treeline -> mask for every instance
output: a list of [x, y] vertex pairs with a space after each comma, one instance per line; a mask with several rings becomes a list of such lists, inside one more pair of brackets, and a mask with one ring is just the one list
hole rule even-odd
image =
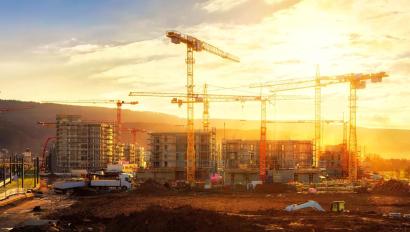
[[367, 155], [365, 159], [364, 158], [364, 163], [373, 171], [394, 171], [405, 170], [409, 172], [410, 172], [410, 160], [408, 159], [387, 159], [383, 158], [379, 155], [375, 154], [370, 154], [372, 155]]

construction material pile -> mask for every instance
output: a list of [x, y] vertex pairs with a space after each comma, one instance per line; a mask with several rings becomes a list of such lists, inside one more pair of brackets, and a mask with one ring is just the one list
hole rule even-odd
[[152, 179], [149, 179], [147, 180], [141, 184], [139, 186], [136, 191], [136, 192], [143, 193], [162, 193], [167, 192], [171, 189], [170, 188], [163, 185]]
[[382, 182], [376, 184], [372, 191], [372, 193], [387, 195], [406, 196], [410, 196], [410, 187], [408, 183], [397, 180], [388, 180], [390, 181]]

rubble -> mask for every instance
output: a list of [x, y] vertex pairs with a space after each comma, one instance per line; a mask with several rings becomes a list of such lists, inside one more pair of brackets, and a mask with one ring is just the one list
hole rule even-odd
[[139, 193], [156, 194], [165, 193], [170, 191], [170, 189], [169, 185], [164, 185], [152, 179], [149, 179], [139, 185], [135, 191], [135, 192]]
[[404, 196], [410, 196], [410, 188], [408, 184], [404, 182], [402, 182], [398, 180], [389, 180], [384, 182], [385, 181], [380, 182], [373, 187], [372, 193], [387, 195]]

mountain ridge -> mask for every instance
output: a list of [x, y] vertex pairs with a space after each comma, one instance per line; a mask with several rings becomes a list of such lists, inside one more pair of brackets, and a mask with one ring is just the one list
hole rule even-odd
[[[20, 152], [29, 147], [35, 152], [39, 152], [45, 138], [55, 135], [55, 129], [38, 126], [37, 121], [54, 122], [57, 114], [74, 114], [81, 115], [84, 120], [115, 122], [116, 109], [93, 106], [64, 105], [60, 104], [28, 102], [13, 100], [0, 100], [0, 109], [13, 109], [17, 111], [4, 112], [0, 113], [0, 148], [6, 148], [16, 152]], [[402, 129], [394, 129], [366, 128], [358, 127], [358, 141], [361, 149], [365, 149], [369, 153], [374, 153], [390, 158], [407, 158], [407, 154], [410, 154], [410, 130]], [[141, 128], [150, 132], [165, 131], [178, 131], [183, 132], [186, 119], [164, 113], [145, 111], [134, 111], [123, 109], [122, 114], [125, 128]], [[213, 119], [209, 121], [212, 127], [217, 127], [217, 140], [225, 139], [259, 139], [259, 122], [255, 120]], [[313, 123], [274, 123], [277, 125], [268, 124], [268, 139], [298, 139], [311, 140], [314, 135]], [[334, 144], [341, 143], [343, 139], [343, 126], [335, 124], [325, 125], [323, 130], [324, 144]], [[137, 137], [137, 143], [147, 147], [148, 134], [140, 132]], [[201, 120], [195, 120], [197, 130], [201, 128]], [[126, 141], [130, 141], [130, 133], [124, 133]]]

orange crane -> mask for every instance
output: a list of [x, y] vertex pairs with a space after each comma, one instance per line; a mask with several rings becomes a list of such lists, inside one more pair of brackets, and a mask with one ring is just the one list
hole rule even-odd
[[180, 107], [184, 103], [204, 103], [204, 129], [208, 129], [209, 123], [209, 100], [214, 101], [224, 102], [231, 101], [238, 101], [242, 102], [249, 101], [261, 101], [261, 132], [260, 151], [260, 155], [259, 162], [260, 167], [259, 172], [260, 180], [264, 181], [266, 177], [266, 172], [264, 167], [266, 167], [266, 103], [268, 100], [268, 98], [260, 96], [243, 96], [237, 95], [239, 96], [231, 95], [210, 95], [205, 92], [204, 94], [195, 98], [193, 102], [186, 100], [174, 98], [171, 103], [177, 103]]
[[187, 106], [187, 176], [186, 174], [187, 179], [190, 183], [194, 182], [196, 170], [195, 169], [195, 157], [194, 114], [193, 93], [194, 95], [194, 78], [193, 74], [194, 66], [194, 52], [206, 51], [213, 54], [232, 61], [239, 62], [239, 58], [220, 49], [201, 40], [189, 35], [184, 35], [179, 32], [175, 31], [170, 31], [166, 32], [166, 37], [170, 38], [172, 43], [179, 44], [181, 43], [186, 44], [187, 50], [186, 56], [187, 72], [187, 92], [186, 97], [188, 101]]
[[[43, 174], [46, 170], [46, 155], [45, 155], [48, 143], [52, 140], [54, 140], [58, 137], [54, 136], [51, 136], [46, 138], [42, 146], [42, 158], [40, 168], [40, 170]], [[50, 128], [55, 128], [57, 123], [55, 122], [48, 122], [38, 121], [37, 124], [43, 127]]]
[[131, 133], [132, 137], [132, 144], [137, 144], [137, 138], [136, 140], [137, 136], [137, 133], [140, 132], [144, 133], [148, 132], [147, 130], [138, 128], [124, 128], [121, 130]]
[[349, 74], [333, 76], [321, 76], [319, 72], [319, 68], [317, 68], [315, 80], [297, 80], [283, 81], [276, 83], [269, 83], [254, 85], [250, 87], [270, 87], [272, 92], [278, 92], [295, 90], [309, 88], [315, 88], [315, 153], [313, 163], [314, 167], [318, 165], [318, 160], [320, 156], [321, 126], [322, 122], [321, 117], [321, 88], [332, 84], [349, 83], [349, 108], [350, 112], [349, 119], [349, 139], [348, 143], [349, 161], [349, 178], [352, 182], [357, 180], [357, 139], [356, 124], [357, 102], [357, 97], [356, 93], [357, 89], [361, 89], [365, 88], [367, 80], [371, 80], [373, 83], [377, 82], [381, 82], [383, 78], [388, 76], [385, 72], [362, 74], [361, 73], [355, 74]]
[[115, 144], [119, 144], [122, 140], [121, 136], [122, 128], [122, 106], [123, 104], [136, 105], [140, 103], [138, 101], [134, 101], [114, 100], [77, 100], [75, 101], [42, 101], [42, 103], [62, 103], [69, 104], [67, 103], [82, 104], [112, 104], [116, 104], [116, 124], [115, 122], [116, 127], [116, 131], [117, 135], [115, 140]]

